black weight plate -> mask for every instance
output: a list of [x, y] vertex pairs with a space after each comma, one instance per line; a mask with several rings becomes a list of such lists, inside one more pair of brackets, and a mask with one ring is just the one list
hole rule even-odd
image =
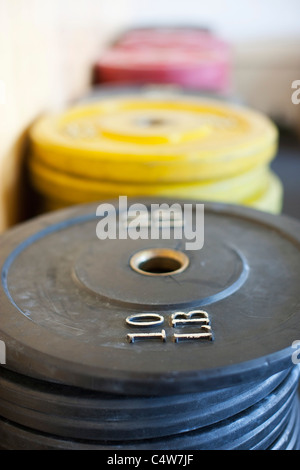
[[288, 423], [284, 429], [281, 435], [274, 443], [269, 449], [272, 450], [299, 450], [298, 445], [299, 447], [299, 431], [300, 419], [298, 401], [295, 404], [293, 411]]
[[[130, 257], [138, 251], [150, 248], [170, 248], [185, 251], [186, 240], [98, 240], [96, 236], [96, 204], [78, 207], [39, 218], [9, 231], [1, 237], [1, 253], [0, 260], [2, 268], [0, 337], [7, 345], [7, 368], [29, 376], [102, 391], [145, 395], [187, 393], [205, 389], [220, 388], [266, 377], [291, 366], [292, 344], [300, 335], [300, 295], [299, 286], [300, 264], [300, 223], [293, 220], [229, 205], [206, 203], [205, 208], [205, 238], [203, 250], [185, 252], [191, 263], [184, 272], [171, 276], [146, 276], [133, 271], [129, 265]], [[175, 343], [170, 341], [175, 329], [167, 324], [171, 314], [178, 311], [187, 312], [199, 308], [204, 309], [209, 313], [215, 341], [206, 342], [190, 341]], [[158, 312], [164, 316], [167, 341], [143, 341], [132, 344], [127, 341], [127, 334], [132, 332], [125, 321], [128, 314]], [[179, 201], [145, 199], [140, 201], [150, 207], [150, 203], [175, 202]]]
[[294, 368], [285, 381], [265, 399], [243, 412], [236, 415], [214, 427], [206, 434], [204, 439], [199, 442], [196, 449], [211, 450], [248, 450], [266, 437], [290, 410], [294, 404], [294, 398], [299, 376], [298, 370]]
[[149, 439], [181, 433], [213, 424], [230, 417], [248, 408], [270, 394], [285, 378], [289, 371], [285, 371], [269, 378], [263, 382], [196, 394], [185, 394], [181, 396], [153, 397], [116, 397], [95, 392], [37, 381], [4, 370], [0, 380], [0, 416], [18, 424], [43, 432], [70, 438], [117, 440]]
[[[269, 433], [282, 420], [283, 416], [289, 413], [293, 404], [299, 373], [295, 367], [286, 379], [270, 396], [248, 410], [222, 422], [217, 426], [210, 426], [199, 431], [193, 431], [163, 439], [155, 439], [140, 441], [131, 441], [124, 443], [108, 441], [69, 440], [52, 435], [39, 433], [5, 420], [0, 421], [0, 428], [2, 436], [2, 447], [13, 449], [25, 447], [29, 449], [75, 449], [82, 450], [86, 449], [103, 450], [146, 450], [150, 449], [163, 450], [211, 450], [228, 450], [247, 449]], [[15, 437], [12, 443], [12, 436]]]
[[289, 412], [284, 414], [282, 418], [277, 425], [272, 428], [269, 433], [260, 440], [253, 446], [249, 450], [264, 450], [269, 449], [274, 443], [282, 434], [289, 424], [292, 418], [295, 413], [295, 405], [294, 403]]

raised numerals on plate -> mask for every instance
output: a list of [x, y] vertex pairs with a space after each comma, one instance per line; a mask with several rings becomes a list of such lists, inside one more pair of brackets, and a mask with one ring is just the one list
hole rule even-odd
[[[158, 314], [152, 313], [142, 314], [132, 315], [126, 318], [126, 322], [129, 326], [143, 328], [149, 328], [162, 325], [164, 322], [164, 317]], [[164, 342], [166, 341], [166, 335], [165, 330], [161, 330], [161, 332], [135, 333], [127, 335], [127, 338], [130, 343], [133, 343], [138, 340], [152, 339], [156, 339], [160, 340]]]
[[[203, 310], [194, 310], [189, 312], [177, 312], [172, 314], [169, 319], [170, 326], [174, 328], [180, 328], [181, 332], [172, 334], [172, 340], [176, 343], [184, 341], [213, 341], [213, 336], [209, 316], [207, 312]], [[126, 317], [126, 321], [127, 325], [134, 328], [151, 329], [163, 325], [165, 319], [163, 316], [155, 313], [147, 313], [145, 314], [137, 314]], [[163, 329], [159, 332], [145, 332], [147, 331], [127, 334], [127, 339], [131, 344], [139, 340], [157, 340], [165, 342], [167, 341], [166, 331]], [[193, 331], [186, 331], [187, 327], [192, 327]]]

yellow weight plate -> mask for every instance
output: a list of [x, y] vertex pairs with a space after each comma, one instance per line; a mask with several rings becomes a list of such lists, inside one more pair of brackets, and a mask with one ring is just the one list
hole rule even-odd
[[125, 97], [112, 98], [96, 103], [75, 107], [57, 116], [45, 117], [38, 121], [31, 130], [32, 153], [44, 163], [54, 168], [80, 176], [131, 182], [137, 181], [150, 182], [190, 181], [225, 176], [244, 171], [258, 164], [268, 163], [274, 156], [277, 148], [277, 129], [270, 120], [261, 114], [247, 109], [197, 97], [177, 96], [158, 100], [153, 98]]
[[284, 193], [283, 186], [280, 180], [274, 172], [270, 172], [267, 185], [263, 192], [258, 194], [253, 198], [244, 201], [244, 205], [263, 211], [272, 213], [277, 214], [281, 213], [283, 204], [283, 199]]
[[[241, 155], [240, 160], [232, 160], [226, 155], [222, 161], [212, 162], [209, 166], [204, 162], [184, 163], [180, 162], [165, 164], [158, 162], [148, 162], [142, 165], [131, 164], [129, 161], [121, 164], [117, 164], [108, 162], [85, 161], [73, 161], [71, 166], [66, 164], [68, 160], [64, 160], [63, 157], [56, 155], [48, 155], [42, 156], [34, 153], [35, 158], [46, 164], [56, 170], [67, 171], [72, 174], [80, 177], [93, 178], [118, 182], [137, 183], [137, 182], [152, 183], [171, 183], [192, 182], [196, 180], [205, 180], [230, 177], [241, 172], [245, 172], [258, 165], [268, 164], [273, 159], [277, 149], [277, 143], [261, 150], [256, 154]], [[66, 162], [65, 170], [58, 168], [56, 164], [57, 160]]]
[[238, 203], [246, 199], [251, 197], [264, 189], [269, 179], [269, 169], [265, 166], [256, 167], [250, 171], [245, 173], [236, 175], [231, 178], [186, 184], [167, 184], [163, 185], [159, 184], [133, 184], [129, 185], [91, 179], [85, 179], [72, 176], [65, 173], [60, 173], [32, 158], [30, 161], [30, 171], [32, 184], [37, 191], [47, 197], [56, 198], [58, 194], [61, 199], [73, 203], [78, 203], [94, 201], [100, 199], [116, 198], [120, 195], [125, 195], [129, 197], [148, 196], [157, 196], [174, 197]]
[[[272, 172], [268, 176], [268, 180], [263, 191], [262, 191], [254, 197], [250, 199], [241, 202], [240, 204], [248, 206], [258, 210], [276, 214], [280, 213], [282, 209], [283, 199], [283, 188], [281, 183], [279, 179]], [[47, 212], [56, 210], [61, 209], [74, 204], [70, 202], [64, 201], [49, 197], [50, 198], [42, 198], [42, 206], [43, 212]], [[101, 198], [103, 200], [109, 198]]]

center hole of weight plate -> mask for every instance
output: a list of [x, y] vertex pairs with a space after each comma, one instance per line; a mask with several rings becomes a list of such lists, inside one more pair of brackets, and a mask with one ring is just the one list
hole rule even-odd
[[140, 127], [158, 127], [166, 124], [166, 120], [162, 118], [149, 117], [145, 116], [144, 117], [140, 117], [140, 118], [136, 120], [136, 124]]
[[182, 252], [171, 249], [149, 249], [147, 250], [143, 250], [133, 255], [130, 261], [130, 265], [132, 269], [141, 274], [152, 276], [165, 276], [172, 275], [183, 272], [189, 266], [189, 258]]

